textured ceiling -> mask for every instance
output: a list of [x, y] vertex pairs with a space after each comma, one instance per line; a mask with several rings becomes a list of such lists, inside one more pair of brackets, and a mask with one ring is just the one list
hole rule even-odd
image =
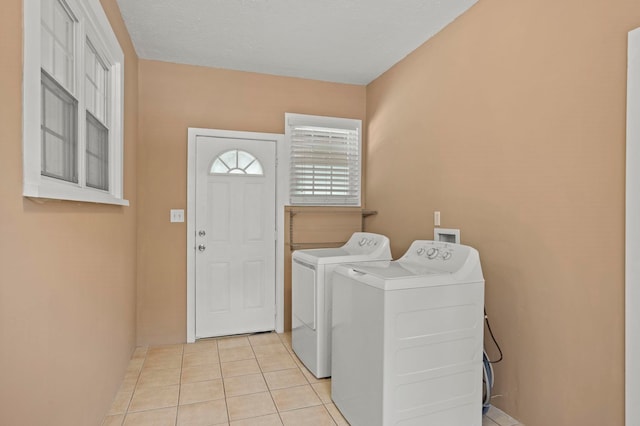
[[478, 0], [117, 0], [139, 57], [163, 61], [355, 84], [368, 84], [471, 7]]

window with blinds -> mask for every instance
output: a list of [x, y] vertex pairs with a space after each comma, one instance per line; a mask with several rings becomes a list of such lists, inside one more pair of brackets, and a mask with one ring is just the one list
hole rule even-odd
[[332, 205], [359, 206], [361, 201], [361, 120], [356, 120], [302, 115], [298, 114], [286, 114], [287, 125], [286, 134], [290, 149], [289, 165], [290, 169], [290, 205]]

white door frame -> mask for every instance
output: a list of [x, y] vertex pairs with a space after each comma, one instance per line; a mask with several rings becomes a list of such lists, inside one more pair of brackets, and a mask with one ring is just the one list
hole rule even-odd
[[288, 161], [284, 145], [284, 134], [245, 132], [212, 129], [188, 128], [188, 159], [187, 182], [187, 342], [191, 343], [195, 341], [195, 216], [196, 192], [195, 188], [196, 176], [196, 138], [199, 136], [216, 137], [220, 138], [271, 141], [276, 141], [276, 263], [275, 268], [276, 274], [276, 280], [275, 284], [276, 292], [276, 331], [280, 333], [284, 332], [284, 207], [287, 202], [288, 182], [286, 173]]
[[625, 384], [625, 417], [627, 426], [635, 426], [640, 425], [640, 372], [640, 28], [630, 32], [628, 36], [628, 69], [627, 92], [627, 123], [626, 146], [626, 206], [625, 267]]

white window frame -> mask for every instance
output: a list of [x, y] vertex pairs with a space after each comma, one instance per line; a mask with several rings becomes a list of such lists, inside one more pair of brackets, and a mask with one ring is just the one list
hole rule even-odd
[[360, 184], [358, 190], [358, 197], [357, 204], [325, 203], [296, 203], [292, 202], [290, 192], [290, 176], [287, 180], [286, 194], [288, 199], [289, 205], [306, 206], [330, 206], [353, 207], [361, 207], [362, 203], [362, 183], [363, 163], [362, 154], [363, 150], [362, 145], [362, 120], [345, 118], [320, 116], [292, 113], [285, 113], [285, 137], [287, 153], [286, 160], [287, 161], [286, 168], [289, 169], [290, 165], [292, 126], [301, 124], [305, 125], [341, 129], [358, 129], [358, 134], [359, 178]]
[[[111, 204], [128, 206], [129, 202], [123, 198], [124, 54], [99, 0], [64, 0], [78, 20], [74, 39], [75, 47], [75, 81], [78, 87], [76, 95], [79, 101], [77, 123], [78, 141], [77, 164], [79, 179], [77, 184], [41, 175], [41, 101], [40, 97], [41, 83], [41, 13], [39, 0], [24, 0], [23, 81], [23, 195], [27, 197]], [[86, 134], [84, 89], [85, 79], [85, 63], [84, 52], [87, 37], [109, 67], [109, 95], [110, 101], [108, 106], [109, 126], [109, 191], [87, 187], [85, 183], [85, 144]]]

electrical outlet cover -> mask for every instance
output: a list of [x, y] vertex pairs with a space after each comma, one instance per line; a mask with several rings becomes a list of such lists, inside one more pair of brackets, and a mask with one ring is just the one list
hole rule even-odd
[[170, 214], [170, 222], [174, 223], [175, 222], [184, 222], [184, 210], [182, 209], [171, 209]]

